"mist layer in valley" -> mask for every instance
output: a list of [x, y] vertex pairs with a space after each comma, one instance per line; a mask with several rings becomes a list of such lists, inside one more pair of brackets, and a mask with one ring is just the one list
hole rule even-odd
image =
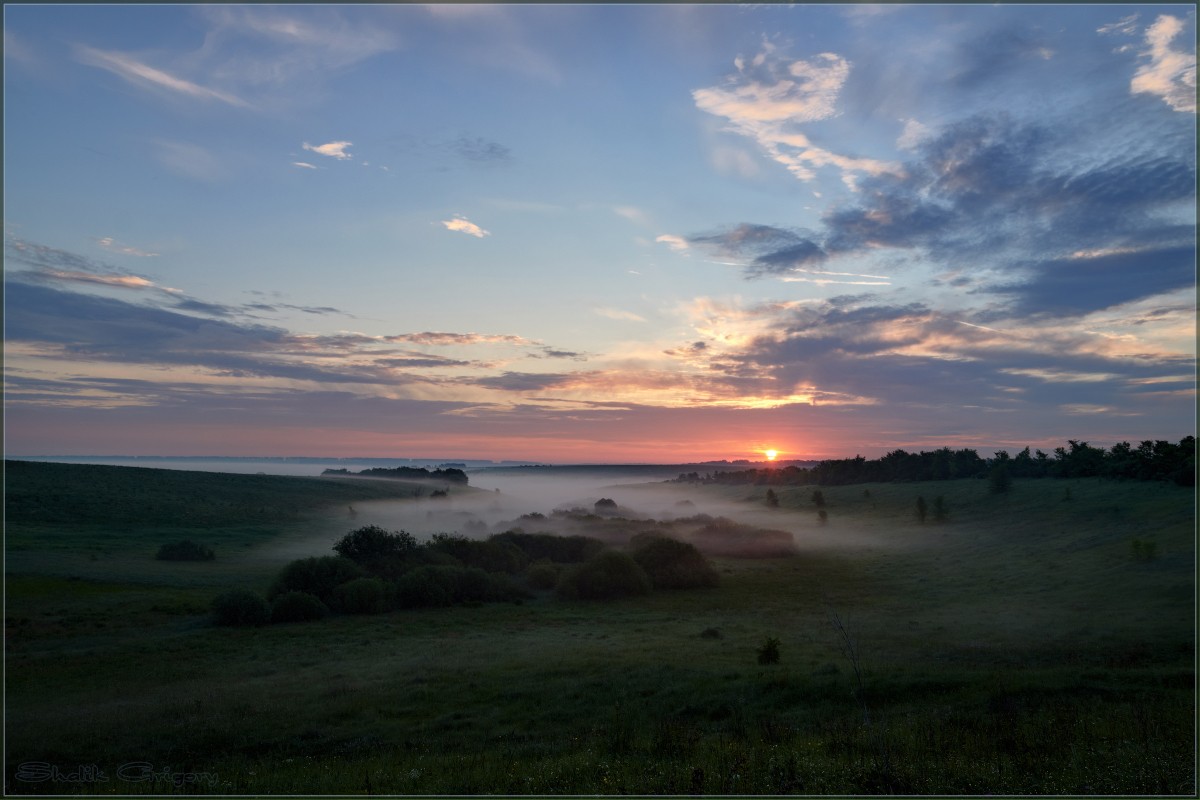
[[416, 499], [366, 501], [332, 511], [323, 521], [319, 533], [279, 545], [287, 550], [274, 555], [292, 558], [329, 554], [331, 546], [348, 531], [368, 525], [407, 532], [424, 542], [436, 534], [452, 534], [478, 540], [511, 530], [595, 538], [610, 546], [622, 547], [638, 536], [663, 536], [689, 542], [709, 556], [747, 558], [778, 557], [813, 549], [870, 547], [885, 544], [879, 536], [839, 526], [834, 532], [813, 514], [767, 508], [751, 486], [731, 492], [672, 483], [633, 472], [626, 474], [607, 468], [596, 472], [500, 469], [471, 473], [469, 487], [446, 487], [447, 493], [433, 496], [435, 486]]

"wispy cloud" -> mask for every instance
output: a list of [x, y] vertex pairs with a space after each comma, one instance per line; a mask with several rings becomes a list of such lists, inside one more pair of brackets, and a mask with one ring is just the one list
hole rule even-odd
[[1169, 15], [1162, 15], [1146, 30], [1145, 39], [1148, 49], [1141, 55], [1150, 61], [1139, 67], [1129, 86], [1133, 94], [1147, 93], [1159, 96], [1175, 111], [1196, 113], [1197, 107], [1196, 62], [1195, 52], [1173, 48], [1172, 43], [1183, 30], [1184, 24], [1180, 19]]
[[325, 156], [341, 160], [353, 159], [352, 155], [345, 150], [353, 145], [348, 141], [333, 141], [320, 145], [313, 146], [307, 142], [303, 143], [303, 149]]
[[318, 168], [313, 164], [306, 162], [294, 161], [290, 163], [296, 167], [314, 170]]
[[485, 230], [463, 217], [459, 216], [449, 220], [445, 220], [440, 223], [449, 230], [464, 233], [479, 238], [483, 238], [490, 235], [490, 231]]
[[237, 107], [249, 108], [251, 104], [231, 93], [202, 86], [143, 63], [125, 54], [111, 51], [104, 51], [85, 46], [77, 46], [76, 57], [80, 62], [107, 70], [121, 77], [130, 83], [141, 88], [164, 89], [178, 96], [184, 96], [204, 101], [216, 101]]
[[159, 255], [158, 253], [146, 251], [139, 248], [117, 242], [111, 237], [103, 237], [96, 240], [98, 245], [108, 251], [124, 255], [139, 257], [154, 257]]
[[670, 234], [664, 234], [656, 237], [655, 242], [665, 244], [672, 250], [678, 252], [687, 251], [690, 247], [688, 241], [682, 237]]
[[897, 165], [876, 159], [843, 155], [813, 144], [801, 128], [804, 124], [828, 119], [838, 114], [837, 100], [851, 69], [850, 61], [833, 53], [821, 53], [810, 59], [785, 60], [776, 54], [774, 46], [765, 42], [762, 51], [749, 61], [740, 56], [733, 62], [736, 70], [722, 85], [694, 90], [692, 95], [698, 109], [729, 120], [730, 130], [753, 139], [771, 159], [781, 164], [798, 179], [811, 182], [816, 176], [815, 169], [831, 165], [842, 172], [843, 180], [853, 189], [857, 174], [877, 175], [900, 170]]
[[609, 308], [595, 308], [594, 313], [600, 316], [611, 319], [623, 321], [646, 322], [645, 318], [635, 313], [619, 309]]

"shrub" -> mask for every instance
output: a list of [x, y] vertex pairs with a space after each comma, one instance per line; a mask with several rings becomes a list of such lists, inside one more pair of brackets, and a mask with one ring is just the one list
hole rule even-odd
[[271, 623], [278, 623], [309, 621], [323, 618], [329, 615], [329, 609], [319, 598], [306, 592], [296, 591], [289, 591], [275, 598], [271, 605]]
[[825, 507], [825, 499], [821, 490], [814, 490], [811, 497], [813, 503], [819, 508]]
[[184, 561], [214, 561], [215, 555], [211, 549], [203, 545], [194, 543], [189, 540], [184, 540], [174, 544], [165, 544], [160, 547], [155, 558], [159, 560]]
[[559, 570], [553, 563], [539, 563], [531, 566], [528, 571], [527, 576], [528, 583], [531, 588], [541, 590], [553, 589], [557, 582], [559, 577]]
[[923, 496], [918, 496], [916, 503], [916, 515], [921, 523], [925, 522], [927, 514], [927, 505]]
[[760, 665], [773, 664], [780, 662], [780, 639], [773, 637], [768, 637], [761, 646], [757, 649], [757, 660]]
[[626, 554], [611, 550], [605, 550], [581, 565], [564, 574], [557, 585], [559, 595], [568, 599], [593, 599], [600, 600], [647, 594], [651, 588], [650, 579], [633, 558]]
[[529, 562], [528, 556], [512, 542], [492, 540], [478, 541], [459, 536], [441, 533], [434, 535], [426, 549], [440, 551], [451, 555], [464, 565], [480, 568], [488, 572], [503, 572], [511, 574], [519, 573]]
[[522, 551], [531, 560], [547, 559], [557, 563], [577, 563], [586, 561], [604, 549], [604, 544], [600, 540], [583, 536], [562, 536], [546, 533], [525, 533], [514, 530], [491, 536], [488, 541], [510, 543]]
[[450, 581], [445, 574], [445, 570], [453, 570], [459, 568], [444, 566], [424, 566], [413, 569], [401, 576], [395, 583], [395, 592], [396, 604], [401, 608], [416, 608], [450, 606], [453, 602], [453, 598]]
[[819, 524], [823, 525], [827, 524], [828, 520], [828, 513], [826, 509], [822, 508], [818, 510], [818, 520]]
[[717, 586], [718, 574], [694, 545], [668, 538], [656, 537], [635, 548], [632, 554], [634, 560], [645, 572], [654, 588], [665, 589], [683, 589]]
[[223, 593], [214, 598], [211, 606], [215, 624], [226, 626], [263, 625], [270, 619], [270, 610], [265, 600], [255, 593], [247, 590], [239, 589]]
[[779, 500], [777, 495], [773, 489], [768, 489], [765, 496], [766, 505], [771, 508], [779, 508]]
[[333, 550], [342, 556], [360, 564], [367, 564], [371, 562], [412, 552], [419, 547], [414, 536], [404, 531], [390, 532], [376, 525], [370, 525], [355, 530], [347, 534], [333, 546]]
[[351, 560], [342, 557], [324, 556], [296, 560], [285, 566], [268, 592], [268, 598], [273, 598], [289, 591], [299, 591], [309, 593], [327, 603], [336, 587], [351, 580], [365, 576], [364, 570]]
[[393, 593], [391, 585], [377, 578], [361, 577], [344, 583], [334, 589], [331, 598], [331, 605], [338, 611], [348, 614], [372, 614], [381, 613], [388, 610], [391, 604], [390, 600]]

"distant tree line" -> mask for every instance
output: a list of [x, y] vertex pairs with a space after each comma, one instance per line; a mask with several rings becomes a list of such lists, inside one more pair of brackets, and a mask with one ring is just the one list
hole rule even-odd
[[1182, 486], [1195, 486], [1195, 436], [1187, 436], [1177, 444], [1163, 440], [1142, 442], [1135, 448], [1127, 442], [1118, 443], [1108, 450], [1070, 439], [1067, 447], [1058, 447], [1050, 454], [1027, 447], [1014, 456], [1001, 449], [990, 459], [984, 459], [973, 449], [954, 450], [948, 447], [926, 452], [910, 453], [900, 449], [890, 452], [881, 458], [869, 460], [861, 456], [823, 461], [810, 468], [794, 466], [733, 471], [717, 471], [701, 475], [697, 472], [679, 474], [676, 483], [714, 483], [730, 485], [842, 485], [860, 483], [933, 481], [967, 478], [984, 478], [999, 472], [1015, 478], [1072, 477], [1100, 477], [1124, 480], [1155, 480], [1172, 482]]
[[355, 473], [345, 469], [325, 469], [321, 475], [354, 475], [368, 477], [413, 480], [440, 480], [464, 485], [468, 485], [468, 475], [461, 469], [451, 467], [435, 469], [431, 471], [425, 468], [401, 467], [391, 468], [368, 468]]

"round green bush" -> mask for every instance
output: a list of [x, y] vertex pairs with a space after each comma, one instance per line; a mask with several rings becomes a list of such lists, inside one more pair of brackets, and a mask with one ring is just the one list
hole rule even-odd
[[372, 614], [381, 613], [388, 610], [391, 604], [392, 588], [385, 582], [376, 578], [361, 577], [351, 580], [335, 588], [331, 596], [331, 606], [344, 614]]
[[583, 564], [565, 573], [560, 579], [556, 588], [559, 595], [567, 599], [605, 600], [647, 594], [651, 587], [650, 580], [643, 569], [629, 555], [613, 550], [605, 550]]
[[272, 599], [289, 591], [302, 591], [313, 595], [327, 604], [333, 592], [340, 585], [356, 578], [364, 577], [366, 573], [359, 565], [344, 557], [324, 556], [307, 558], [294, 561], [285, 566], [268, 592], [268, 598]]
[[265, 600], [256, 593], [241, 589], [224, 592], [213, 599], [211, 606], [215, 624], [226, 626], [263, 625], [270, 619], [270, 610]]
[[559, 574], [559, 569], [551, 563], [539, 563], [531, 566], [528, 571], [527, 576], [527, 580], [530, 587], [537, 590], [544, 590], [553, 589], [558, 582]]
[[289, 591], [275, 598], [271, 605], [271, 623], [277, 623], [307, 621], [325, 618], [330, 612], [326, 605], [317, 597], [306, 592], [294, 591]]
[[712, 587], [717, 585], [719, 579], [717, 572], [694, 545], [665, 537], [657, 537], [638, 543], [631, 556], [646, 573], [655, 589], [682, 589]]
[[454, 602], [453, 591], [454, 579], [449, 573], [462, 568], [447, 566], [430, 566], [417, 567], [403, 575], [395, 582], [395, 593], [397, 605], [402, 608], [415, 608], [448, 606]]

